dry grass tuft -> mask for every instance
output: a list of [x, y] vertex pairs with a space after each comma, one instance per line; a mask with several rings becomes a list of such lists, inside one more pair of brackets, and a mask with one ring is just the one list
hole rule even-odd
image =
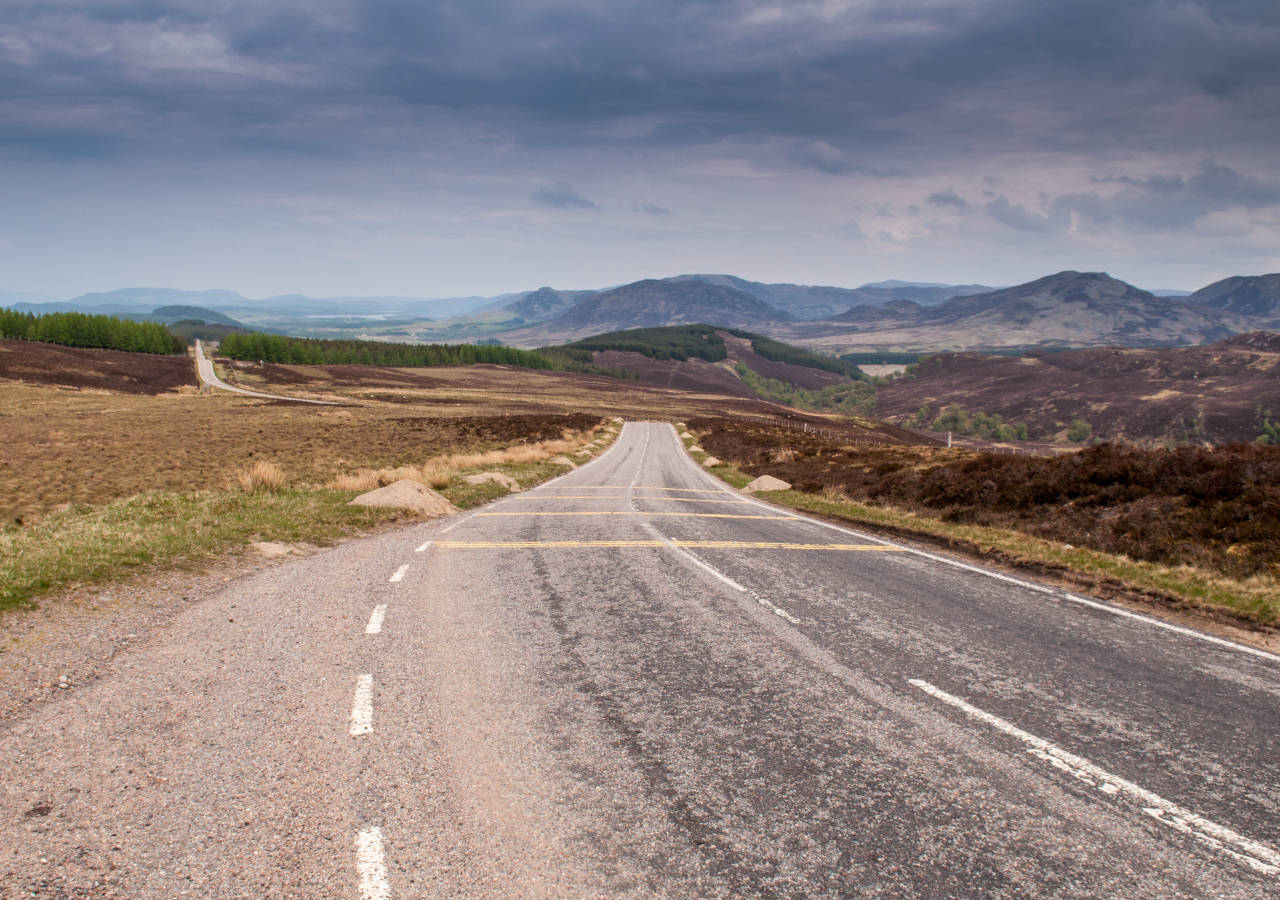
[[252, 466], [240, 469], [236, 475], [236, 480], [242, 490], [246, 492], [258, 492], [262, 491], [273, 492], [280, 490], [284, 487], [286, 480], [283, 470], [273, 462], [258, 459]]
[[822, 489], [820, 493], [823, 498], [829, 501], [843, 503], [853, 502], [853, 498], [847, 493], [842, 485], [836, 484], [829, 484]]
[[421, 467], [403, 466], [397, 468], [361, 469], [354, 473], [338, 475], [327, 483], [327, 487], [340, 490], [368, 491], [403, 479], [419, 481], [437, 490], [450, 486], [453, 475], [462, 470], [486, 468], [508, 464], [529, 464], [543, 462], [553, 457], [574, 452], [598, 435], [594, 430], [563, 430], [562, 438], [522, 444], [492, 450], [444, 454], [427, 459]]
[[788, 447], [778, 447], [773, 450], [771, 455], [772, 461], [777, 463], [792, 462], [798, 458], [798, 453], [794, 448]]

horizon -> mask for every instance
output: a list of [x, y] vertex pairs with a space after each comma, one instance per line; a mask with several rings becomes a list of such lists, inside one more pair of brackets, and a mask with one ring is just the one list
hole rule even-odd
[[1232, 275], [1280, 271], [1280, 6], [1261, 0], [1086, 2], [1051, 8], [993, 0], [823, 2], [603, 5], [495, 0], [454, 9], [399, 2], [227, 3], [212, 11], [177, 0], [16, 5], [0, 7], [0, 184], [15, 215], [0, 228], [0, 290], [71, 298], [115, 284], [215, 285], [248, 296], [492, 297], [545, 285], [622, 284], [663, 272], [728, 272], [756, 282], [851, 286], [889, 280], [1015, 285], [1060, 270], [1099, 271], [1157, 290], [1192, 290]]
[[[35, 304], [51, 304], [75, 302], [88, 297], [108, 297], [113, 294], [134, 291], [169, 291], [187, 294], [231, 293], [246, 301], [257, 302], [295, 297], [321, 301], [378, 299], [428, 302], [458, 300], [494, 300], [506, 297], [517, 297], [545, 288], [566, 292], [589, 291], [598, 293], [646, 280], [660, 281], [689, 277], [738, 277], [745, 281], [763, 284], [787, 284], [803, 287], [855, 290], [886, 285], [925, 287], [950, 287], [974, 284], [996, 291], [1066, 273], [1098, 274], [1110, 277], [1151, 293], [1171, 291], [1191, 293], [1208, 285], [1199, 285], [1195, 288], [1162, 286], [1150, 288], [1102, 270], [1072, 270], [1066, 269], [1040, 275], [1019, 283], [995, 282], [928, 282], [891, 278], [855, 284], [814, 284], [799, 282], [762, 282], [727, 272], [684, 272], [665, 276], [645, 275], [627, 282], [614, 282], [598, 287], [559, 287], [548, 284], [491, 294], [476, 293], [444, 296], [375, 294], [308, 295], [294, 290], [262, 296], [255, 296], [221, 286], [187, 288], [168, 285], [137, 284], [102, 290], [92, 290], [69, 296], [56, 296], [42, 291], [10, 291], [0, 284], [0, 297], [27, 297], [31, 299], [11, 301]], [[1235, 273], [1232, 277], [1264, 277], [1273, 273]]]

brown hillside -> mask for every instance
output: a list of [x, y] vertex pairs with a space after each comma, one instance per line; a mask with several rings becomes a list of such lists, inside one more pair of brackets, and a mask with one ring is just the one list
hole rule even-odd
[[734, 370], [735, 363], [743, 363], [759, 375], [812, 390], [848, 381], [846, 377], [833, 372], [766, 359], [753, 351], [751, 341], [725, 332], [718, 332], [725, 342], [729, 358], [715, 363], [692, 357], [685, 361], [652, 359], [638, 352], [624, 351], [596, 351], [593, 355], [597, 365], [623, 368], [636, 373], [642, 382], [667, 388], [742, 397], [755, 397], [754, 392], [744, 384]]
[[913, 378], [897, 381], [881, 389], [876, 414], [893, 422], [906, 423], [925, 405], [935, 414], [952, 405], [1027, 423], [1032, 438], [1047, 439], [1061, 432], [1074, 418], [1092, 423], [1095, 438], [1151, 443], [1254, 441], [1259, 434], [1258, 408], [1280, 416], [1280, 353], [1263, 332], [1201, 347], [1162, 349], [1093, 349], [1055, 353], [1035, 352], [1022, 357], [981, 355], [972, 353], [943, 354], [924, 360]]
[[0, 338], [0, 380], [7, 379], [31, 383], [106, 390], [138, 394], [160, 394], [182, 386], [197, 386], [194, 363], [186, 356], [166, 356], [99, 349], [75, 348], [52, 344]]

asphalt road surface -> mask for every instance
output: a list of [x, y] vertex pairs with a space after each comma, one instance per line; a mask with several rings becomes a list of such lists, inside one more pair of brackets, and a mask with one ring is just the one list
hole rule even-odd
[[276, 394], [254, 391], [230, 385], [219, 378], [216, 372], [212, 361], [205, 357], [201, 340], [196, 339], [194, 348], [198, 377], [203, 384], [233, 393], [256, 398], [280, 400], [318, 405], [338, 405], [330, 401], [290, 397]]
[[0, 892], [3, 896], [256, 897], [1256, 897], [1280, 895], [1280, 659], [1019, 579], [792, 515], [725, 489], [688, 459], [669, 425], [629, 423], [611, 451], [566, 477], [472, 513], [360, 540], [244, 578], [182, 613], [159, 636], [119, 658], [107, 675], [6, 725], [0, 740], [5, 789], [0, 806]]

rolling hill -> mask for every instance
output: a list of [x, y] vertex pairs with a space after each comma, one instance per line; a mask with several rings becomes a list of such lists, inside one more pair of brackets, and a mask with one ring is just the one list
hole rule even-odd
[[665, 388], [724, 395], [764, 399], [804, 409], [859, 413], [865, 412], [874, 397], [874, 389], [853, 366], [835, 358], [817, 355], [758, 334], [704, 324], [634, 329], [599, 335], [553, 349], [590, 352], [596, 365], [630, 370], [643, 382]]
[[1064, 271], [1032, 282], [982, 294], [955, 297], [931, 308], [905, 299], [876, 307], [856, 307], [828, 322], [803, 323], [770, 331], [774, 336], [800, 345], [838, 352], [867, 349], [912, 349], [925, 351], [1076, 346], [1108, 346], [1151, 347], [1202, 344], [1258, 328], [1256, 319], [1175, 298], [1156, 296], [1103, 273]]
[[1152, 443], [1222, 443], [1257, 439], [1268, 417], [1280, 421], [1280, 333], [1258, 331], [1200, 347], [1129, 349], [1115, 347], [1051, 352], [1034, 351], [1023, 356], [944, 353], [922, 360], [913, 377], [896, 380], [880, 388], [875, 414], [900, 425], [928, 422], [950, 405], [1027, 424], [1030, 439], [1049, 440], [1063, 437], [1070, 422], [1079, 419], [1092, 425], [1091, 438]]
[[506, 343], [524, 347], [547, 345], [625, 329], [704, 323], [733, 328], [750, 328], [758, 331], [789, 320], [791, 316], [742, 291], [730, 287], [700, 282], [675, 282], [647, 279], [595, 294], [581, 301], [562, 314], [535, 327], [506, 332], [500, 336]]
[[1233, 276], [1211, 284], [1194, 292], [1189, 299], [1198, 304], [1227, 312], [1263, 319], [1272, 327], [1280, 327], [1280, 272], [1261, 276]]

